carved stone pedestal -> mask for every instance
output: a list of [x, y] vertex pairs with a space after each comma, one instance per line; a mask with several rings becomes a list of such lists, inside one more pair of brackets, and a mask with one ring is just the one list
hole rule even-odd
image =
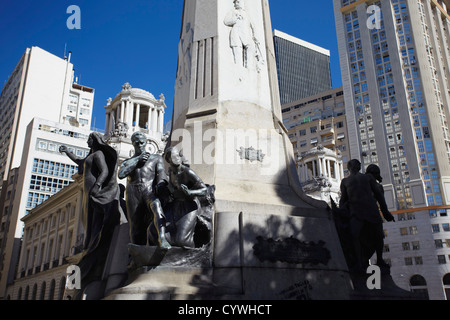
[[173, 248], [165, 252], [156, 247], [149, 247], [130, 245], [128, 247], [133, 264], [129, 266], [129, 278], [125, 286], [112, 292], [105, 300], [175, 300], [179, 299], [216, 300], [232, 299], [237, 300], [345, 300], [350, 298], [351, 286], [346, 266], [337, 236], [333, 230], [334, 226], [326, 210], [302, 210], [303, 216], [294, 216], [282, 215], [283, 212], [292, 212], [293, 207], [265, 207], [266, 212], [271, 209], [278, 214], [262, 214], [235, 212], [216, 213], [214, 238], [211, 245], [200, 249], [191, 249]]

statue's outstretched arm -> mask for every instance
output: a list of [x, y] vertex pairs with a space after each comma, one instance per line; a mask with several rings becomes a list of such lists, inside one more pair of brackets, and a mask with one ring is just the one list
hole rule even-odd
[[59, 151], [61, 153], [65, 153], [72, 161], [78, 165], [79, 173], [82, 173], [83, 169], [83, 166], [85, 159], [77, 157], [77, 156], [70, 151], [68, 150], [67, 146], [63, 146], [60, 146]]

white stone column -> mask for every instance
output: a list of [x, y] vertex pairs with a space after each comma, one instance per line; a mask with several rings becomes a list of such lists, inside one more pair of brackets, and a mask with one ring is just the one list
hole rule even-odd
[[124, 117], [125, 105], [125, 101], [122, 101], [121, 104], [120, 111], [120, 115], [119, 122], [124, 122]]
[[165, 133], [163, 132], [164, 128], [164, 111], [165, 110], [161, 109], [159, 111], [159, 125], [158, 132]]
[[137, 104], [136, 108], [135, 123], [135, 128], [139, 129], [140, 125], [139, 127], [140, 111], [140, 104]]
[[317, 176], [317, 171], [316, 166], [317, 168], [316, 161], [314, 160], [312, 161], [313, 169], [313, 178]]
[[328, 175], [326, 168], [326, 163], [325, 158], [321, 158], [320, 161], [321, 161], [322, 171], [323, 169], [322, 173], [326, 178]]
[[125, 121], [129, 126], [129, 128], [131, 128], [133, 127], [132, 123], [134, 108], [134, 103], [130, 100], [128, 100], [127, 103], [126, 115], [126, 119]]
[[147, 107], [149, 108], [148, 113], [148, 122], [147, 127], [148, 133], [150, 133], [152, 129], [152, 108], [151, 106]]
[[157, 111], [156, 107], [153, 107], [152, 110], [152, 119], [151, 124], [152, 128], [151, 128], [153, 132], [157, 132]]
[[331, 180], [332, 175], [331, 177], [331, 166], [329, 158], [327, 161], [327, 168], [328, 176]]
[[323, 175], [323, 171], [322, 160], [321, 158], [318, 158], [319, 172], [320, 173], [317, 175], [320, 175], [318, 176]]
[[304, 181], [308, 181], [310, 179], [308, 166], [306, 163], [306, 176], [305, 174], [306, 180]]
[[108, 111], [105, 116], [105, 134], [106, 134], [110, 131], [109, 127], [110, 129], [110, 114]]
[[340, 178], [339, 175], [338, 164], [336, 160], [334, 163], [335, 179], [337, 179], [339, 182]]
[[110, 124], [109, 128], [110, 128], [108, 133], [114, 131], [115, 129], [116, 116], [114, 116], [115, 112], [114, 110], [111, 110], [110, 115]]
[[342, 162], [340, 165], [340, 175], [341, 179], [344, 179], [344, 166]]

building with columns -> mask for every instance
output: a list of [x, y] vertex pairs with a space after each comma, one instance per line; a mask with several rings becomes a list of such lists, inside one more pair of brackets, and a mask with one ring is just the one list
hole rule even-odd
[[62, 300], [66, 282], [66, 271], [69, 264], [68, 259], [80, 253], [83, 246], [84, 234], [85, 230], [81, 222], [81, 215], [83, 182], [82, 177], [77, 174], [73, 177], [74, 182], [49, 199], [33, 209], [31, 214], [21, 218], [25, 225], [20, 256], [15, 273], [14, 283], [8, 286], [5, 298], [9, 300]]
[[129, 83], [125, 83], [122, 87], [122, 91], [113, 99], [109, 98], [105, 107], [106, 113], [105, 133], [106, 139], [119, 153], [119, 161], [132, 156], [134, 152], [130, 139], [133, 133], [139, 131], [145, 133], [148, 139], [148, 151], [151, 153], [162, 153], [165, 146], [165, 141], [167, 137], [164, 131], [164, 117], [166, 108], [164, 95], [162, 93], [157, 100], [150, 92], [141, 89], [133, 88]]
[[338, 201], [341, 181], [344, 176], [344, 168], [340, 152], [333, 151], [320, 145], [303, 154], [305, 155], [299, 158], [298, 168], [300, 181], [305, 193], [314, 198], [320, 200], [330, 203], [330, 195], [336, 201]]

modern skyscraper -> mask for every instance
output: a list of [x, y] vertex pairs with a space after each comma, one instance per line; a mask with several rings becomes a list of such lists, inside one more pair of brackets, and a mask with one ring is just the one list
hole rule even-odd
[[357, 1], [352, 0], [333, 0], [348, 124], [351, 157], [361, 160], [364, 166], [374, 163], [381, 168], [386, 197], [391, 210], [398, 214], [397, 223], [385, 223], [386, 243], [386, 257], [392, 265], [391, 272], [397, 284], [405, 289], [425, 290], [431, 299], [444, 299], [449, 284], [450, 258], [449, 206], [450, 202], [450, 138], [448, 121], [450, 113], [450, 86], [449, 79], [450, 43], [448, 1], [426, 0]]
[[277, 67], [280, 96], [282, 105], [330, 90], [332, 86], [330, 66], [330, 51], [277, 30], [273, 30], [273, 34]]
[[74, 80], [73, 66], [70, 62], [70, 54], [64, 60], [37, 47], [27, 48], [3, 89], [0, 98], [0, 118], [1, 124], [0, 145], [0, 180], [3, 181], [0, 199], [0, 299], [4, 294], [7, 284], [13, 280], [23, 225], [21, 219], [30, 210], [71, 182], [71, 177], [77, 170], [71, 161], [58, 153], [59, 144], [66, 144], [81, 156], [85, 155], [87, 148], [86, 142], [90, 131], [94, 94], [94, 89], [77, 84]]

